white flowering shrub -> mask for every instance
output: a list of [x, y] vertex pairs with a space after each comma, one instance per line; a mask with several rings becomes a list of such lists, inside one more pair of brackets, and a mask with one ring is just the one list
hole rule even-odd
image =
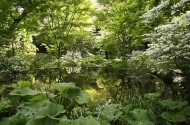
[[30, 62], [28, 57], [22, 56], [6, 57], [1, 56], [0, 61], [0, 81], [4, 83], [4, 81], [7, 85], [8, 84], [15, 81], [15, 80], [20, 79], [25, 79], [23, 78], [27, 76], [27, 75], [30, 70]]
[[190, 22], [190, 11], [188, 11], [182, 12], [182, 11], [177, 15], [179, 16], [174, 16], [175, 12], [176, 12], [185, 7], [189, 4], [190, 0], [180, 0], [179, 2], [171, 4], [172, 1], [168, 0], [164, 1], [166, 2], [163, 2], [158, 6], [148, 11], [143, 15], [142, 14], [142, 18], [144, 18], [144, 23], [149, 23], [154, 19], [155, 19], [160, 12], [163, 11], [164, 7], [168, 7], [172, 10], [169, 18], [165, 23], [154, 28], [154, 31], [144, 35], [145, 39], [144, 38], [145, 41], [150, 43], [148, 48], [144, 53], [144, 54], [149, 56], [153, 59], [155, 60], [155, 65], [161, 65], [165, 64], [168, 66], [173, 66], [169, 68], [178, 68], [184, 70], [186, 71], [184, 72], [190, 72], [189, 68], [190, 68], [187, 64], [190, 60], [190, 26], [189, 28]]
[[145, 53], [146, 54], [151, 56], [158, 60], [162, 59], [164, 61], [169, 60], [167, 61], [171, 61], [171, 60], [180, 62], [181, 61], [190, 62], [190, 31], [189, 27], [190, 23], [190, 12], [187, 11], [184, 15], [183, 13], [180, 17], [174, 17], [170, 23], [156, 27], [154, 32], [149, 34], [144, 35], [146, 36], [145, 40], [151, 42], [151, 44], [149, 44], [149, 47]]

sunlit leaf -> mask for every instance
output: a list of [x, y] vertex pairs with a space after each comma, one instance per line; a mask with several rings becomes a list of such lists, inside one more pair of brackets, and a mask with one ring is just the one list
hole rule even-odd
[[82, 104], [86, 103], [90, 101], [90, 97], [88, 93], [84, 91], [80, 91], [79, 95], [78, 96], [77, 95], [75, 99], [77, 103]]
[[57, 95], [55, 95], [51, 93], [46, 93], [48, 94], [44, 93], [43, 94], [37, 95], [31, 98], [30, 101], [36, 101], [45, 100], [50, 98], [50, 99], [55, 97]]
[[24, 88], [29, 87], [29, 88], [33, 85], [28, 81], [18, 81], [18, 84], [19, 88]]
[[37, 95], [41, 93], [41, 92], [34, 90], [31, 89], [27, 87], [27, 88], [16, 89], [10, 92], [10, 95], [14, 95], [23, 96], [33, 95]]

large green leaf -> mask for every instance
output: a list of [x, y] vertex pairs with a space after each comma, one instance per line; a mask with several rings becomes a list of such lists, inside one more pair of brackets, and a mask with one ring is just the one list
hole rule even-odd
[[47, 105], [51, 103], [49, 100], [40, 100], [42, 101], [28, 102], [24, 103], [18, 106], [17, 113], [18, 114], [21, 116], [26, 117], [32, 118], [35, 117], [39, 117], [37, 118], [42, 117], [46, 117], [43, 115], [39, 115], [39, 110], [41, 109], [45, 109], [43, 108], [48, 106]]
[[132, 106], [132, 104], [130, 104], [122, 108], [123, 112], [126, 114], [129, 112]]
[[134, 109], [134, 110], [129, 112], [126, 117], [127, 121], [132, 125], [154, 125], [154, 123], [148, 118], [147, 114], [147, 110], [141, 109]]
[[0, 85], [0, 96], [6, 88], [4, 85]]
[[163, 112], [161, 115], [164, 119], [170, 122], [182, 122], [186, 121], [186, 117], [184, 116], [182, 112], [175, 112], [169, 111], [171, 112], [167, 111], [169, 112]]
[[34, 90], [33, 90], [28, 87], [25, 87], [27, 88], [16, 89], [10, 92], [10, 96], [11, 95], [26, 96], [31, 95], [34, 96], [32, 95], [37, 95], [41, 93], [41, 92]]
[[147, 112], [147, 110], [143, 109], [134, 109], [134, 110], [129, 112], [134, 118], [136, 120], [148, 119]]
[[80, 118], [73, 121], [72, 121], [71, 125], [100, 125], [100, 124], [96, 119], [91, 116], [83, 117], [82, 115]]
[[4, 109], [8, 108], [12, 106], [11, 103], [11, 101], [5, 98], [1, 100], [0, 105], [0, 111], [2, 111]]
[[100, 125], [111, 125], [109, 121], [105, 120], [101, 120], [103, 121], [100, 121]]
[[118, 118], [121, 114], [122, 116], [122, 111], [119, 111], [121, 110], [113, 105], [109, 105], [111, 106], [108, 106], [101, 111], [100, 117], [102, 120], [106, 120], [110, 122], [111, 121]]
[[4, 119], [3, 120], [2, 124], [0, 124], [1, 125], [25, 125], [28, 121], [29, 119], [25, 117], [22, 117], [17, 114], [15, 115], [14, 115], [8, 118]]
[[189, 104], [188, 103], [187, 101], [174, 101], [170, 99], [168, 99], [166, 100], [160, 101], [161, 105], [162, 105], [171, 110], [180, 109], [181, 109], [185, 106]]
[[47, 99], [46, 100], [42, 100], [36, 101], [26, 102], [18, 106], [20, 107], [17, 108], [22, 108], [33, 109], [38, 110], [38, 109], [46, 107], [49, 103], [53, 103], [51, 102]]
[[189, 116], [190, 118], [190, 106], [186, 106], [188, 107], [184, 107], [182, 110], [182, 112], [185, 116]]
[[37, 117], [48, 116], [51, 118], [54, 118], [60, 114], [65, 112], [65, 111], [63, 106], [55, 103], [48, 103], [46, 107], [39, 109], [37, 113], [36, 114]]
[[63, 118], [59, 120], [59, 124], [57, 125], [71, 125], [71, 120], [64, 118]]
[[69, 99], [71, 99], [75, 98], [79, 95], [81, 91], [80, 88], [76, 87], [75, 87], [68, 89], [62, 93], [63, 97], [65, 97]]
[[132, 125], [155, 125], [152, 121], [148, 120], [143, 120], [141, 121], [134, 121], [128, 122]]
[[37, 95], [31, 98], [30, 101], [36, 101], [45, 100], [49, 98], [50, 98], [50, 99], [55, 97], [57, 95], [55, 95], [51, 93], [42, 93], [44, 94]]
[[23, 108], [17, 110], [17, 115], [19, 115], [19, 116], [24, 118], [33, 119], [35, 116], [34, 117], [35, 111], [33, 111]]
[[28, 121], [26, 125], [57, 125], [59, 121], [55, 119], [52, 119], [48, 117], [43, 117], [45, 118], [33, 119], [29, 121]]
[[77, 97], [76, 95], [75, 101], [79, 104], [83, 104], [89, 102], [90, 98], [89, 94], [88, 93], [84, 91], [80, 91], [79, 95]]

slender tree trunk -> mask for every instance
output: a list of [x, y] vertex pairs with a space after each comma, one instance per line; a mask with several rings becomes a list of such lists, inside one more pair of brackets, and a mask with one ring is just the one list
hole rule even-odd
[[106, 49], [105, 54], [107, 61], [109, 58], [108, 51]]
[[15, 50], [14, 45], [14, 41], [11, 42], [12, 55], [14, 58], [15, 54]]
[[59, 74], [58, 78], [58, 82], [62, 82], [62, 78], [61, 65], [60, 58], [61, 60], [61, 45], [59, 44], [58, 43], [57, 48], [58, 56], [57, 54], [58, 66], [57, 64], [58, 72], [58, 76]]
[[126, 58], [126, 43], [124, 35], [123, 38], [121, 42], [122, 42], [121, 55], [124, 62]]

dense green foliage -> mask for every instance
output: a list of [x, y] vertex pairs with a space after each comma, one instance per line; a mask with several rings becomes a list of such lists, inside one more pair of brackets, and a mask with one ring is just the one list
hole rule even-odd
[[0, 98], [0, 125], [90, 125], [165, 125], [186, 125], [190, 124], [190, 86], [190, 0], [79, 0], [0, 0]]
[[[87, 125], [91, 124], [96, 125], [103, 125], [118, 124], [129, 125], [127, 124], [136, 125], [141, 125], [139, 124], [148, 125], [162, 124], [165, 122], [178, 123], [185, 122], [189, 123], [189, 118], [190, 114], [189, 111], [190, 107], [187, 101], [174, 101], [170, 99], [164, 100], [159, 99], [160, 93], [150, 93], [146, 94], [140, 99], [136, 102], [132, 102], [124, 107], [120, 104], [100, 105], [102, 104], [91, 102], [94, 104], [89, 104], [90, 98], [88, 93], [82, 90], [73, 83], [62, 83], [52, 84], [51, 89], [46, 87], [46, 91], [42, 92], [34, 89], [31, 83], [27, 81], [20, 81], [16, 84], [18, 85], [14, 84], [1, 86], [0, 92], [1, 96], [0, 110], [1, 112], [1, 120], [0, 124], [5, 125], [38, 125], [36, 124], [45, 125], [79, 125]], [[49, 89], [49, 93], [47, 90]]]

